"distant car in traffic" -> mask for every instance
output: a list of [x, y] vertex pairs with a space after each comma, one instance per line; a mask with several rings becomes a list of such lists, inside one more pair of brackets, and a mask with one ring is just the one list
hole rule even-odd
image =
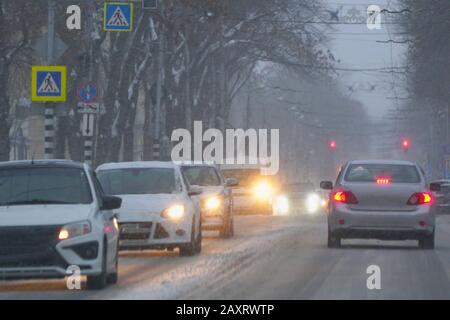
[[202, 163], [204, 164], [185, 164], [181, 165], [181, 170], [184, 177], [189, 185], [197, 187], [201, 189], [202, 193], [198, 198], [201, 210], [202, 222], [202, 230], [218, 230], [221, 238], [228, 238], [234, 236], [234, 218], [233, 201], [231, 187], [238, 186], [238, 180], [231, 178], [225, 179], [215, 165]]
[[284, 214], [288, 209], [288, 205], [285, 197], [280, 195], [280, 185], [277, 176], [263, 175], [263, 166], [259, 165], [251, 165], [247, 164], [243, 165], [228, 165], [224, 164], [219, 167], [226, 180], [232, 178], [238, 180], [240, 183], [232, 188], [234, 209], [236, 214], [265, 214], [263, 215]]
[[119, 209], [122, 199], [104, 194], [93, 172], [87, 165], [70, 161], [58, 160], [5, 162], [0, 164], [0, 278], [6, 279], [53, 278], [64, 278], [67, 274], [68, 268], [72, 266], [78, 268], [82, 275], [87, 275], [87, 288], [92, 289], [101, 289], [109, 283], [116, 283], [118, 278], [118, 228], [116, 219], [112, 210]]
[[431, 182], [440, 186], [440, 190], [435, 192], [434, 193], [436, 200], [436, 213], [439, 214], [450, 214], [450, 180], [439, 180]]
[[182, 175], [180, 167], [170, 162], [148, 161], [150, 162], [135, 162], [111, 163], [102, 165], [97, 168], [97, 174], [103, 188], [108, 194], [119, 195], [123, 201], [119, 214], [120, 242], [120, 250], [171, 249], [179, 248], [181, 256], [191, 256], [201, 252], [202, 240], [200, 209], [192, 197], [200, 195], [202, 191], [194, 187], [189, 187]]
[[288, 197], [289, 201], [290, 210], [291, 214], [314, 214], [318, 213], [323, 212], [325, 205], [327, 202], [326, 194], [323, 190], [319, 190], [315, 189], [314, 184], [310, 182], [298, 182], [285, 185], [284, 189]]
[[366, 161], [351, 161], [344, 165], [339, 174], [335, 185], [330, 181], [321, 181], [321, 189], [332, 190], [330, 197], [328, 219], [328, 247], [337, 247], [341, 246], [341, 239], [350, 238], [363, 238], [387, 240], [418, 240], [421, 248], [434, 248], [435, 238], [435, 213], [434, 198], [431, 192], [439, 189], [439, 185], [432, 184], [428, 187], [422, 170], [415, 163], [404, 161], [394, 161], [368, 160]]

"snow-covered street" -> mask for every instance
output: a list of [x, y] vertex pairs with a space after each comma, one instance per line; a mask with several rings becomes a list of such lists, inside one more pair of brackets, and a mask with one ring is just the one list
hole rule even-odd
[[[239, 216], [236, 220], [236, 236], [229, 240], [218, 239], [214, 233], [207, 233], [203, 245], [203, 253], [198, 257], [179, 257], [177, 251], [171, 252], [148, 251], [144, 252], [121, 252], [119, 284], [100, 291], [67, 291], [64, 280], [22, 281], [0, 282], [0, 299], [190, 299], [408, 299], [450, 298], [450, 216], [438, 217], [437, 242], [435, 251], [418, 249], [415, 241], [389, 242], [345, 240], [341, 249], [327, 249], [326, 244], [326, 217], [299, 217]], [[381, 290], [367, 290], [366, 281], [369, 276], [366, 271], [369, 265], [379, 265], [381, 272]]]

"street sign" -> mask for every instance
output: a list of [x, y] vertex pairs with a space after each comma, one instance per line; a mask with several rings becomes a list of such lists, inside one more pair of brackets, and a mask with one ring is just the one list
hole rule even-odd
[[98, 87], [95, 83], [91, 81], [88, 81], [83, 83], [78, 87], [77, 94], [78, 100], [85, 103], [90, 103], [96, 101], [98, 97], [99, 93]]
[[95, 115], [91, 114], [85, 114], [83, 115], [82, 124], [82, 129], [81, 127], [82, 135], [85, 137], [92, 137], [94, 133], [94, 127]]
[[158, 7], [158, 0], [142, 0], [142, 7], [145, 9], [151, 9], [156, 10]]
[[77, 108], [77, 112], [80, 114], [98, 114], [100, 110], [100, 107], [98, 103], [78, 103]]
[[66, 102], [66, 66], [32, 66], [32, 78], [31, 91], [32, 101], [39, 102]]
[[128, 32], [132, 31], [133, 19], [133, 4], [125, 2], [105, 2], [104, 7], [104, 31], [119, 31]]

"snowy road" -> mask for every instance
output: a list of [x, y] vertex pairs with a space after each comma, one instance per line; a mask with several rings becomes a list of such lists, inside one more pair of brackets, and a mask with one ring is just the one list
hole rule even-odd
[[[121, 254], [119, 284], [102, 291], [67, 291], [64, 280], [0, 282], [0, 299], [164, 299], [171, 298], [194, 299], [408, 299], [450, 299], [450, 216], [438, 217], [437, 242], [435, 251], [418, 249], [415, 242], [344, 241], [342, 249], [327, 249], [326, 244], [326, 226], [324, 217], [310, 218], [292, 218], [257, 216], [236, 217], [236, 237], [229, 240], [218, 239], [213, 232], [205, 237], [202, 254], [198, 257], [179, 257], [177, 252], [125, 252]], [[381, 290], [368, 290], [366, 284], [367, 277], [366, 270], [369, 265], [378, 265], [381, 270]]]

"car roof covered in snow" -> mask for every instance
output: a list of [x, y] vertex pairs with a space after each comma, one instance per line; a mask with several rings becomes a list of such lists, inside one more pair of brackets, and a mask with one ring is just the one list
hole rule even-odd
[[70, 160], [48, 159], [50, 160], [24, 160], [12, 161], [0, 162], [0, 168], [12, 167], [16, 168], [37, 166], [35, 167], [57, 167], [78, 168], [83, 169], [86, 167], [83, 163]]
[[377, 164], [396, 165], [411, 165], [415, 166], [416, 164], [412, 162], [403, 160], [352, 160], [354, 161], [350, 161], [349, 164], [357, 165], [360, 164]]
[[162, 168], [173, 169], [177, 167], [177, 165], [172, 162], [168, 161], [137, 161], [133, 162], [124, 162], [112, 163], [108, 163], [101, 165], [97, 168], [97, 171], [106, 170], [128, 169], [137, 168]]

